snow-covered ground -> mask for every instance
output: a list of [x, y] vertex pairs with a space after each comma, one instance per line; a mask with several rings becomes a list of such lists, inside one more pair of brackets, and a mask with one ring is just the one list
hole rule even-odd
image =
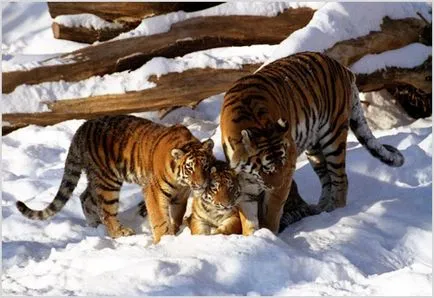
[[[402, 111], [378, 93], [362, 95], [363, 99], [371, 103], [366, 111], [370, 125], [381, 142], [395, 146], [403, 152], [407, 162], [400, 168], [390, 168], [371, 157], [351, 133], [348, 139], [347, 169], [349, 180], [348, 205], [344, 208], [304, 219], [290, 226], [277, 237], [264, 228], [249, 236], [191, 236], [187, 227], [178, 236], [165, 236], [159, 244], [153, 245], [148, 223], [137, 216], [135, 206], [141, 199], [140, 189], [134, 185], [125, 185], [121, 193], [121, 221], [135, 229], [138, 235], [114, 240], [107, 236], [104, 227], [92, 228], [86, 227], [78, 196], [85, 188], [86, 180], [83, 176], [72, 198], [61, 212], [50, 220], [41, 222], [26, 220], [15, 208], [15, 201], [23, 200], [33, 208], [43, 208], [52, 200], [60, 183], [65, 159], [72, 136], [83, 120], [71, 120], [47, 127], [29, 126], [2, 137], [2, 294], [38, 295], [312, 295], [432, 295], [432, 119], [414, 121], [402, 115]], [[3, 34], [2, 49], [7, 51], [1, 65], [33, 62], [54, 53], [64, 53], [83, 45], [54, 39], [49, 33], [51, 22], [45, 3], [10, 3], [3, 7]], [[160, 73], [177, 71], [211, 61], [222, 67], [236, 67], [244, 58], [262, 62], [270, 58], [273, 51], [282, 52], [278, 47], [263, 45], [246, 48], [224, 49], [191, 54], [175, 59], [155, 58], [152, 63]], [[218, 158], [223, 158], [218, 124], [223, 93], [204, 100], [195, 110], [184, 108], [176, 110], [160, 121], [155, 113], [142, 113], [137, 115], [167, 124], [183, 123], [200, 139], [212, 137], [216, 144], [214, 151]], [[302, 195], [308, 202], [315, 203], [320, 193], [319, 182], [305, 158], [300, 156], [295, 177]], [[392, 55], [367, 57], [366, 67], [401, 64], [401, 53]], [[51, 85], [46, 90], [50, 96], [66, 97], [64, 91]], [[129, 84], [148, 88], [146, 78]], [[103, 88], [102, 78], [90, 78], [95, 81], [94, 88]], [[361, 15], [373, 12], [363, 5], [357, 11]], [[426, 55], [426, 48], [414, 46], [419, 56]], [[76, 85], [74, 93], [87, 92], [84, 85]], [[126, 88], [122, 81], [110, 81], [120, 88]], [[2, 98], [3, 112], [11, 107]], [[342, 9], [335, 9], [331, 16], [342, 14]], [[408, 13], [414, 12], [407, 3], [403, 3]], [[397, 11], [389, 7], [380, 11]], [[36, 92], [27, 96], [41, 96]], [[22, 102], [17, 108], [24, 109]]]

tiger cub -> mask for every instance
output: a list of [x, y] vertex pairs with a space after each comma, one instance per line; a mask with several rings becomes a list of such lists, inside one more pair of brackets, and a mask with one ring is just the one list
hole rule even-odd
[[190, 216], [186, 221], [193, 235], [198, 234], [204, 234], [208, 235], [213, 234], [241, 234], [241, 223], [238, 208], [235, 206], [240, 195], [240, 186], [238, 177], [232, 169], [230, 169], [227, 163], [222, 161], [218, 161], [211, 167], [210, 178], [210, 182], [203, 193], [193, 195], [192, 212]]
[[356, 85], [356, 76], [348, 69], [335, 60], [323, 54], [314, 52], [302, 52], [277, 60], [263, 67], [254, 73], [238, 79], [226, 93], [223, 101], [220, 122], [223, 149], [230, 166], [251, 185], [261, 185], [262, 192], [258, 192], [256, 201], [240, 202], [240, 212], [247, 217], [243, 230], [250, 234], [259, 227], [266, 227], [277, 234], [285, 203], [294, 208], [307, 205], [303, 200], [286, 202], [290, 190], [297, 157], [304, 151], [320, 180], [322, 188], [318, 206], [321, 211], [329, 211], [346, 205], [348, 184], [345, 168], [347, 130], [351, 129], [359, 141], [374, 157], [389, 166], [398, 167], [404, 163], [404, 156], [394, 147], [382, 144], [375, 138], [368, 126], [359, 99], [359, 92]]
[[149, 217], [155, 244], [163, 235], [176, 233], [181, 224], [190, 192], [202, 191], [207, 187], [209, 178], [209, 167], [214, 161], [212, 150], [214, 144], [211, 139], [201, 142], [185, 127], [181, 125], [167, 127], [142, 118], [124, 115], [107, 116], [87, 121], [79, 127], [72, 140], [66, 160], [64, 174], [58, 191], [54, 199], [44, 210], [36, 211], [29, 208], [21, 201], [16, 202], [18, 210], [27, 218], [44, 220], [58, 213], [69, 199], [77, 184], [82, 171], [87, 175], [87, 187], [80, 197], [82, 208], [88, 224], [94, 227], [101, 223], [105, 225], [109, 235], [113, 238], [135, 234], [132, 229], [121, 225], [118, 219], [119, 193], [123, 182], [135, 183], [143, 187], [143, 193], [149, 212]]

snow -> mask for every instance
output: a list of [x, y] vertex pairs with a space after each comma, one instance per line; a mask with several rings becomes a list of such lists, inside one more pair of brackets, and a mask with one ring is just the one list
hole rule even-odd
[[24, 2], [6, 3], [2, 2], [2, 67], [3, 67], [5, 55], [10, 57], [17, 54], [32, 55], [36, 55], [59, 54], [73, 51], [89, 45], [70, 41], [54, 39], [51, 27], [52, 20], [49, 14], [47, 4], [42, 2], [36, 2], [28, 3]]
[[354, 72], [368, 74], [391, 66], [405, 68], [412, 68], [420, 65], [432, 55], [432, 47], [417, 43], [413, 43], [399, 49], [387, 51], [377, 54], [370, 54], [366, 55], [349, 67]]
[[[345, 208], [307, 218], [292, 225], [277, 237], [263, 228], [250, 237], [237, 235], [225, 236], [191, 236], [187, 227], [177, 236], [164, 236], [160, 244], [154, 246], [148, 223], [135, 215], [137, 202], [142, 198], [139, 187], [131, 184], [125, 185], [121, 193], [121, 220], [136, 230], [139, 235], [113, 240], [108, 237], [103, 226], [95, 229], [86, 226], [78, 197], [87, 185], [83, 176], [72, 198], [61, 212], [51, 220], [39, 222], [25, 219], [16, 209], [14, 203], [22, 199], [34, 208], [43, 208], [52, 200], [59, 186], [68, 147], [73, 134], [83, 120], [71, 120], [48, 127], [29, 126], [3, 137], [3, 180], [2, 207], [3, 273], [2, 286], [5, 294], [50, 295], [294, 295], [430, 295], [432, 278], [431, 190], [432, 186], [432, 137], [431, 118], [410, 125], [374, 132], [380, 141], [394, 145], [403, 151], [407, 161], [403, 168], [389, 168], [376, 160], [350, 135], [348, 142], [347, 169], [350, 183], [348, 204]], [[222, 94], [201, 103], [196, 111], [185, 108], [174, 111], [162, 122], [167, 124], [182, 123], [201, 139], [212, 137], [217, 144], [219, 138], [218, 125]], [[315, 203], [320, 191], [316, 176], [303, 156], [297, 164], [296, 180], [303, 197], [311, 203]], [[218, 156], [223, 156], [220, 145], [215, 150]], [[153, 117], [149, 112], [140, 116]], [[393, 286], [401, 281], [402, 286]]]
[[427, 20], [431, 20], [431, 15], [429, 12], [431, 8], [431, 4], [427, 2], [396, 2], [392, 3], [384, 2], [366, 2], [362, 3], [350, 2], [328, 2], [320, 9], [316, 11], [308, 25], [292, 34], [280, 44], [272, 54], [272, 56], [264, 65], [268, 64], [280, 58], [303, 51], [317, 51], [321, 52], [329, 48], [339, 41], [351, 39], [366, 35], [371, 31], [380, 31], [384, 16], [386, 16], [392, 19], [397, 19], [411, 17], [420, 18], [417, 13], [421, 13]]
[[114, 22], [109, 22], [93, 14], [84, 13], [82, 14], [64, 15], [60, 15], [54, 18], [53, 22], [54, 22], [67, 27], [82, 27], [90, 29], [100, 30], [107, 29], [118, 29], [123, 27], [122, 24], [112, 23]]
[[[371, 103], [365, 111], [374, 134], [382, 142], [398, 147], [407, 159], [402, 168], [390, 168], [370, 156], [351, 132], [348, 139], [347, 166], [349, 186], [347, 207], [307, 218], [291, 225], [277, 237], [264, 228], [249, 237], [238, 235], [192, 236], [186, 227], [176, 236], [164, 236], [159, 244], [153, 245], [149, 223], [136, 215], [136, 205], [142, 198], [140, 187], [127, 183], [121, 190], [120, 220], [136, 230], [137, 235], [114, 240], [108, 237], [103, 226], [87, 228], [78, 197], [86, 186], [86, 177], [82, 177], [71, 199], [55, 217], [46, 221], [32, 221], [23, 217], [15, 207], [15, 202], [20, 199], [33, 208], [44, 208], [53, 198], [59, 187], [67, 151], [73, 135], [84, 120], [70, 120], [46, 127], [31, 125], [2, 137], [2, 290], [4, 295], [290, 295], [410, 295], [432, 296], [432, 118], [415, 121], [405, 116], [398, 106], [393, 104], [383, 91], [361, 95], [363, 100]], [[64, 82], [22, 87], [32, 91], [20, 91], [10, 98], [3, 95], [2, 110], [25, 111], [26, 106], [36, 105], [29, 110], [43, 109], [41, 100], [84, 96], [104, 91], [117, 92], [153, 87], [146, 79], [152, 74], [162, 75], [169, 72], [179, 72], [194, 67], [236, 68], [246, 61], [257, 64], [272, 58], [272, 51], [288, 46], [257, 45], [250, 47], [221, 48], [194, 53], [172, 59], [154, 58], [139, 70], [92, 78], [74, 84]], [[71, 44], [66, 41], [54, 41], [51, 36], [43, 36], [51, 24], [45, 3], [8, 3], [3, 9], [3, 47], [10, 51], [3, 60], [13, 65], [33, 62], [56, 52], [46, 48], [51, 45], [60, 53], [69, 51]], [[215, 143], [214, 152], [217, 158], [224, 159], [220, 140], [219, 117], [224, 94], [218, 94], [203, 101], [195, 110], [180, 108], [168, 114], [162, 121], [155, 112], [135, 114], [168, 125], [179, 123], [187, 126], [201, 140], [211, 137]], [[302, 196], [310, 203], [316, 203], [320, 195], [320, 183], [303, 154], [298, 160], [295, 178]], [[330, 13], [330, 20], [339, 13], [358, 10], [348, 3], [327, 3], [320, 9]], [[414, 6], [423, 8], [427, 4], [381, 3], [395, 8], [379, 8], [382, 12], [404, 9], [401, 14], [413, 12]], [[374, 14], [373, 3], [362, 3], [354, 20]], [[385, 63], [402, 63], [402, 52], [389, 61], [390, 53], [378, 61], [378, 68], [384, 67]], [[424, 47], [417, 46], [420, 52], [410, 51], [415, 59], [423, 59]], [[41, 101], [22, 102], [33, 97]], [[345, 36], [333, 26], [336, 35]], [[232, 2], [243, 7], [244, 2]]]
[[2, 2], [2, 72], [11, 71], [24, 70], [47, 65], [52, 65], [62, 63], [68, 63], [68, 60], [60, 60], [56, 59], [43, 62], [44, 60], [51, 59], [65, 53], [70, 52], [88, 46], [87, 44], [53, 38], [51, 26], [52, 20], [46, 3], [40, 2], [27, 3], [23, 2], [9, 3]]

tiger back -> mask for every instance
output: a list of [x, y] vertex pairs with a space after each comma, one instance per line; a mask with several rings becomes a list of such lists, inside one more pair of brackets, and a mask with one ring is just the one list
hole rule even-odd
[[211, 167], [210, 183], [202, 194], [193, 195], [192, 212], [187, 222], [193, 235], [200, 234], [210, 235], [211, 234], [242, 234], [241, 225], [237, 203], [241, 191], [238, 177], [232, 169], [231, 170], [226, 162], [218, 161]]
[[118, 218], [119, 194], [123, 181], [142, 186], [155, 243], [159, 241], [162, 235], [176, 233], [181, 223], [190, 191], [201, 191], [207, 186], [209, 178], [209, 165], [215, 160], [212, 153], [213, 143], [211, 139], [201, 142], [195, 138], [187, 128], [181, 125], [167, 127], [142, 118], [124, 115], [117, 116], [107, 116], [87, 121], [79, 127], [72, 140], [65, 163], [64, 174], [58, 192], [53, 200], [44, 210], [36, 211], [29, 208], [22, 202], [17, 201], [17, 208], [25, 216], [31, 219], [46, 219], [59, 212], [69, 199], [77, 184], [83, 169], [87, 176], [88, 185], [80, 197], [84, 214], [89, 225], [95, 226], [101, 223], [105, 225], [110, 236], [114, 238], [134, 234], [133, 230], [120, 224]]

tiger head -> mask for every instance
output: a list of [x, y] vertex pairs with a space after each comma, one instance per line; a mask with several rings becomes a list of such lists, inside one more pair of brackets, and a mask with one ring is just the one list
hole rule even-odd
[[172, 162], [172, 168], [173, 168], [179, 184], [183, 186], [189, 186], [194, 191], [199, 191], [203, 190], [207, 187], [209, 180], [210, 165], [214, 160], [214, 156], [212, 151], [214, 143], [210, 138], [202, 143], [198, 142], [190, 143], [188, 145], [181, 148], [176, 148], [171, 150]]
[[235, 168], [236, 172], [251, 175], [266, 188], [267, 184], [266, 180], [272, 179], [273, 175], [278, 174], [278, 169], [284, 166], [288, 158], [289, 139], [287, 135], [289, 128], [287, 121], [280, 119], [274, 123], [269, 122], [265, 127], [257, 128], [255, 127], [241, 130], [241, 140], [238, 145], [238, 154], [234, 158], [235, 163], [230, 166]]
[[203, 200], [212, 204], [219, 209], [232, 209], [237, 203], [241, 193], [241, 187], [238, 178], [238, 176], [233, 169], [230, 169], [228, 164], [224, 163], [217, 164], [212, 167], [210, 171], [210, 182], [204, 193], [202, 195]]

